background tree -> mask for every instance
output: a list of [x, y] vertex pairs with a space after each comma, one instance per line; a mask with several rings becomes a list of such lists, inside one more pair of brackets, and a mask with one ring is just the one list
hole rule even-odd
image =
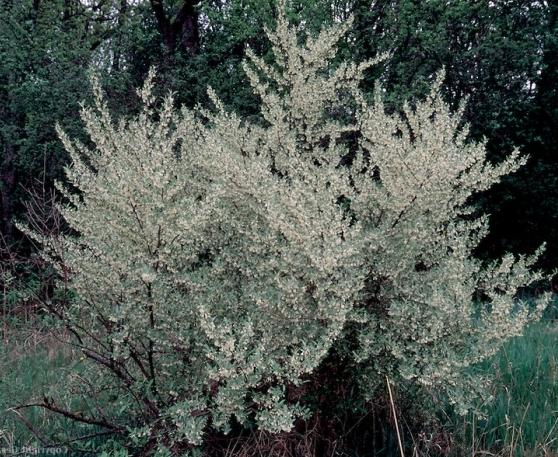
[[77, 1], [28, 1], [14, 2], [6, 0], [0, 3], [0, 53], [1, 65], [0, 88], [1, 106], [0, 131], [2, 148], [1, 173], [2, 233], [9, 243], [18, 239], [13, 232], [13, 216], [21, 213], [26, 196], [25, 189], [33, 186], [36, 178], [44, 174], [45, 181], [51, 185], [53, 179], [61, 177], [61, 170], [66, 158], [55, 133], [53, 121], [58, 120], [70, 131], [78, 134], [80, 130], [74, 116], [79, 109], [78, 101], [83, 98], [87, 69], [94, 61], [105, 58], [104, 40], [112, 33], [112, 12], [106, 8], [106, 2], [88, 7]]

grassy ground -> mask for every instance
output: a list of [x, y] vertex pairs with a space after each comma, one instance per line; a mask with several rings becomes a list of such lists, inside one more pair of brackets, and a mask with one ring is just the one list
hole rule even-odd
[[492, 376], [495, 382], [493, 394], [495, 398], [494, 402], [487, 407], [487, 420], [479, 420], [469, 417], [454, 420], [452, 425], [455, 455], [479, 456], [492, 455], [511, 457], [558, 457], [558, 322], [543, 321], [532, 324], [526, 331], [524, 336], [510, 341], [496, 359], [486, 367], [487, 373]]
[[[526, 330], [525, 335], [510, 342], [493, 362], [486, 365], [486, 370], [495, 380], [494, 396], [496, 400], [488, 407], [488, 419], [478, 420], [471, 417], [449, 420], [441, 435], [439, 431], [425, 435], [422, 439], [429, 444], [423, 447], [422, 455], [445, 456], [558, 457], [558, 321], [546, 320], [534, 324]], [[16, 327], [4, 332], [0, 345], [0, 456], [3, 448], [20, 448], [24, 446], [44, 447], [39, 438], [33, 435], [9, 408], [17, 404], [32, 402], [37, 396], [59, 382], [74, 367], [76, 358], [49, 333], [40, 329], [40, 325], [33, 324]], [[71, 426], [37, 408], [26, 410], [26, 420], [47, 434]]]
[[31, 433], [26, 423], [48, 434], [70, 425], [50, 415], [40, 408], [27, 408], [19, 414], [10, 409], [14, 406], [31, 403], [41, 399], [41, 395], [50, 391], [52, 386], [61, 385], [60, 380], [64, 378], [74, 363], [74, 358], [68, 348], [60, 343], [56, 335], [44, 329], [40, 322], [12, 322], [10, 326], [5, 326], [0, 343], [0, 455], [19, 451], [26, 455], [24, 448], [46, 448], [45, 442], [40, 441], [42, 437]]

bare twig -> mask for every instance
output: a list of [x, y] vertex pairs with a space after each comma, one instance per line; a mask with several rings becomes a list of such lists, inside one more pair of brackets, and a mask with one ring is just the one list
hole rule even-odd
[[386, 374], [386, 381], [390, 400], [390, 404], [392, 409], [397, 436], [400, 453], [401, 457], [405, 457], [401, 439], [399, 426], [394, 402], [389, 378]]

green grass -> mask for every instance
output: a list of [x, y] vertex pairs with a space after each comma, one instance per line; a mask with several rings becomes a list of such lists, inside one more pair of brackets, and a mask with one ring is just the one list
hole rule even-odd
[[[470, 417], [455, 419], [446, 425], [445, 433], [452, 436], [451, 455], [457, 457], [465, 456], [538, 457], [558, 457], [558, 322], [546, 319], [530, 326], [523, 336], [510, 341], [492, 363], [486, 365], [486, 372], [496, 381], [493, 393], [495, 400], [487, 407], [487, 420], [477, 420]], [[60, 383], [69, 372], [79, 370], [75, 356], [49, 333], [35, 324], [18, 326], [4, 333], [0, 343], [0, 448], [29, 446], [42, 447], [40, 442], [10, 410], [13, 406], [40, 400], [42, 394]], [[31, 408], [25, 411], [25, 418], [46, 436], [55, 436], [62, 431], [67, 432], [76, 426], [39, 408]], [[441, 456], [446, 455], [433, 448], [421, 455]], [[75, 435], [80, 435], [80, 430], [75, 429]]]
[[509, 342], [491, 364], [486, 367], [487, 374], [493, 377], [495, 382], [493, 394], [496, 399], [487, 407], [487, 420], [476, 420], [471, 417], [455, 421], [453, 425], [457, 448], [456, 455], [493, 455], [513, 457], [532, 457], [537, 456], [558, 457], [558, 323], [545, 320], [533, 324], [526, 330], [524, 335]]
[[42, 436], [49, 437], [70, 425], [60, 418], [47, 413], [44, 409], [35, 407], [22, 409], [23, 421], [11, 408], [18, 405], [32, 403], [40, 399], [43, 393], [51, 392], [53, 386], [64, 385], [63, 379], [74, 364], [74, 358], [68, 348], [62, 345], [53, 334], [43, 329], [35, 322], [31, 324], [11, 323], [9, 328], [5, 327], [0, 342], [0, 449], [20, 449], [24, 447], [42, 448], [46, 446], [29, 430], [24, 421], [41, 431]]

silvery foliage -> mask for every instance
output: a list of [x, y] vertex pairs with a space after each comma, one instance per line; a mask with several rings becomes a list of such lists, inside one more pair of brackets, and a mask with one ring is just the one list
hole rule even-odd
[[526, 162], [515, 153], [498, 165], [487, 163], [484, 143], [467, 142], [467, 129], [461, 125], [461, 112], [453, 113], [440, 97], [440, 77], [427, 98], [400, 115], [385, 113], [380, 88], [370, 101], [359, 88], [364, 71], [375, 62], [331, 64], [337, 44], [351, 24], [337, 24], [301, 41], [300, 34], [280, 13], [275, 30], [268, 32], [275, 60], [270, 64], [250, 51], [244, 67], [253, 88], [261, 99], [261, 122], [249, 122], [228, 111], [210, 89], [214, 109], [174, 110], [171, 95], [159, 106], [153, 94], [153, 71], [139, 94], [144, 108], [135, 118], [115, 122], [110, 116], [97, 79], [93, 81], [95, 104], [81, 113], [93, 146], [88, 147], [59, 133], [72, 161], [66, 172], [69, 187], [58, 186], [67, 201], [60, 209], [72, 233], [62, 238], [41, 239], [45, 254], [69, 280], [77, 298], [62, 313], [63, 320], [79, 334], [84, 354], [94, 361], [92, 374], [102, 383], [125, 385], [119, 401], [126, 406], [123, 417], [134, 416], [132, 438], [157, 437], [157, 433], [198, 445], [208, 425], [227, 432], [233, 419], [244, 425], [253, 419], [260, 429], [277, 432], [291, 429], [294, 420], [311, 413], [303, 405], [286, 400], [286, 388], [308, 381], [332, 348], [342, 347], [347, 361], [364, 398], [375, 393], [387, 376], [396, 383], [419, 385], [467, 410], [484, 384], [470, 368], [495, 353], [508, 338], [520, 334], [525, 324], [540, 313], [544, 300], [531, 313], [514, 299], [517, 291], [541, 277], [530, 271], [536, 257], [514, 259], [511, 255], [485, 266], [471, 254], [487, 231], [487, 218], [474, 218], [468, 197], [487, 188]]

